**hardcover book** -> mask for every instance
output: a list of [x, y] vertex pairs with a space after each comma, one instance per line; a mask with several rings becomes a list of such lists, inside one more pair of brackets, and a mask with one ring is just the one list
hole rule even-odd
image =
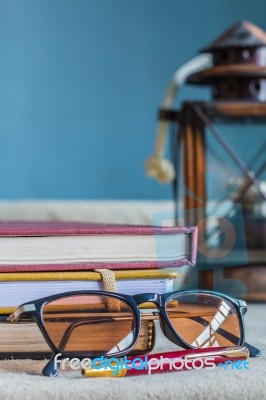
[[[73, 291], [86, 290], [104, 290], [101, 274], [96, 272], [75, 271], [77, 272], [37, 272], [15, 273], [0, 273], [0, 314], [8, 314], [13, 312], [15, 308], [24, 303], [36, 299], [56, 294]], [[165, 293], [173, 290], [174, 279], [179, 275], [176, 271], [169, 271], [165, 269], [157, 270], [150, 270], [130, 270], [114, 271], [117, 292], [132, 295], [145, 292]]]
[[80, 270], [92, 270], [101, 268], [116, 269], [139, 269], [169, 267], [177, 267], [187, 265], [194, 266], [196, 261], [197, 227], [165, 227], [122, 225], [107, 225], [69, 222], [1, 222], [0, 224], [0, 272]]

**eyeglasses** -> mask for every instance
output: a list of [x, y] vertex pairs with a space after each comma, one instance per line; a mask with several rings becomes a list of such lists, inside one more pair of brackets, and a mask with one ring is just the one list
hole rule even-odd
[[[207, 291], [179, 291], [163, 294], [146, 293], [132, 296], [102, 291], [76, 291], [51, 296], [26, 303], [17, 308], [15, 312], [8, 317], [8, 322], [22, 322], [29, 319], [37, 323], [47, 343], [53, 352], [53, 356], [43, 370], [43, 374], [47, 376], [57, 376], [60, 367], [55, 363], [56, 355], [61, 353], [63, 357], [71, 358], [76, 357], [81, 359], [86, 357], [93, 358], [101, 356], [110, 357], [119, 357], [130, 353], [137, 343], [140, 332], [142, 319], [158, 319], [164, 335], [172, 342], [186, 349], [238, 346], [244, 345], [249, 349], [250, 355], [255, 357], [260, 355], [260, 351], [249, 344], [245, 343], [243, 317], [247, 310], [246, 303], [219, 293]], [[157, 308], [156, 312], [144, 312], [148, 308]]]

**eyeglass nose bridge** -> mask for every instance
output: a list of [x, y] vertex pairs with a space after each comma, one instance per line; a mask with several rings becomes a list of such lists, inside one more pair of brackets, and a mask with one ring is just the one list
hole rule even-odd
[[162, 304], [161, 300], [161, 296], [155, 293], [145, 293], [143, 294], [138, 294], [133, 296], [134, 300], [138, 306], [144, 303], [149, 302], [155, 304], [158, 309], [158, 312], [161, 308]]

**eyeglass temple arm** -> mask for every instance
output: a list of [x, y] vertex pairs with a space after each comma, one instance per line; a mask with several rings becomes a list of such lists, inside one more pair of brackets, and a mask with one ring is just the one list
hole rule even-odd
[[37, 310], [34, 304], [27, 304], [19, 307], [11, 314], [8, 316], [6, 320], [10, 322], [17, 322], [22, 318], [26, 315], [24, 314], [30, 313]]
[[[124, 315], [123, 317], [115, 317], [117, 318], [111, 317], [99, 320], [92, 320], [91, 318], [85, 319], [87, 318], [83, 318], [82, 321], [75, 321], [69, 325], [65, 332], [64, 333], [58, 346], [63, 351], [70, 337], [74, 330], [75, 329], [81, 326], [88, 325], [97, 325], [97, 324], [113, 322], [117, 319], [125, 319]], [[35, 306], [33, 305], [29, 305], [34, 307], [28, 307], [23, 306], [18, 308], [14, 313], [8, 316], [3, 316], [3, 321], [8, 322], [23, 322], [21, 319], [24, 317], [27, 312], [35, 310]]]
[[[229, 340], [236, 345], [238, 344], [238, 342], [239, 338], [230, 332], [220, 327], [220, 328], [217, 329], [217, 333]], [[245, 342], [243, 345], [248, 348], [250, 355], [250, 357], [258, 357], [261, 355], [261, 351], [255, 347]], [[206, 326], [208, 325], [208, 321], [203, 318], [199, 317], [194, 317], [190, 318], [201, 324]]]
[[58, 346], [62, 351], [66, 349], [65, 348], [71, 336], [71, 335], [75, 329], [85, 325], [95, 325], [103, 323], [114, 322], [115, 320], [115, 318], [111, 317], [109, 318], [107, 318], [99, 320], [92, 320], [84, 318], [82, 321], [75, 321], [70, 324], [64, 333]]
[[[69, 325], [61, 339], [60, 343], [58, 347], [64, 350], [71, 335], [75, 329], [81, 326], [86, 325], [94, 325], [102, 323], [106, 323], [115, 321], [115, 318], [112, 317], [99, 320], [84, 319], [81, 321], [76, 321]], [[22, 322], [21, 318], [25, 317], [28, 312], [36, 311], [34, 304], [29, 305], [21, 306], [16, 309], [11, 315], [7, 316], [2, 316], [5, 322]], [[50, 361], [54, 360], [54, 355], [48, 363], [45, 368], [47, 371], [43, 373], [48, 376], [55, 376], [55, 371], [54, 367], [52, 368]], [[126, 319], [123, 316], [122, 319]], [[59, 373], [57, 372], [56, 376]]]

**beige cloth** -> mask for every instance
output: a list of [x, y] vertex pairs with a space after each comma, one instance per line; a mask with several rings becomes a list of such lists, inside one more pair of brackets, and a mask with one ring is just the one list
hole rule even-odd
[[83, 200], [65, 201], [54, 200], [44, 201], [40, 200], [16, 201], [2, 201], [0, 203], [0, 220], [16, 220], [20, 219], [27, 220], [65, 220], [109, 223], [134, 224], [151, 224], [153, 216], [158, 213], [174, 213], [174, 205], [172, 201], [129, 200], [125, 201], [107, 200], [101, 200], [87, 201]]

